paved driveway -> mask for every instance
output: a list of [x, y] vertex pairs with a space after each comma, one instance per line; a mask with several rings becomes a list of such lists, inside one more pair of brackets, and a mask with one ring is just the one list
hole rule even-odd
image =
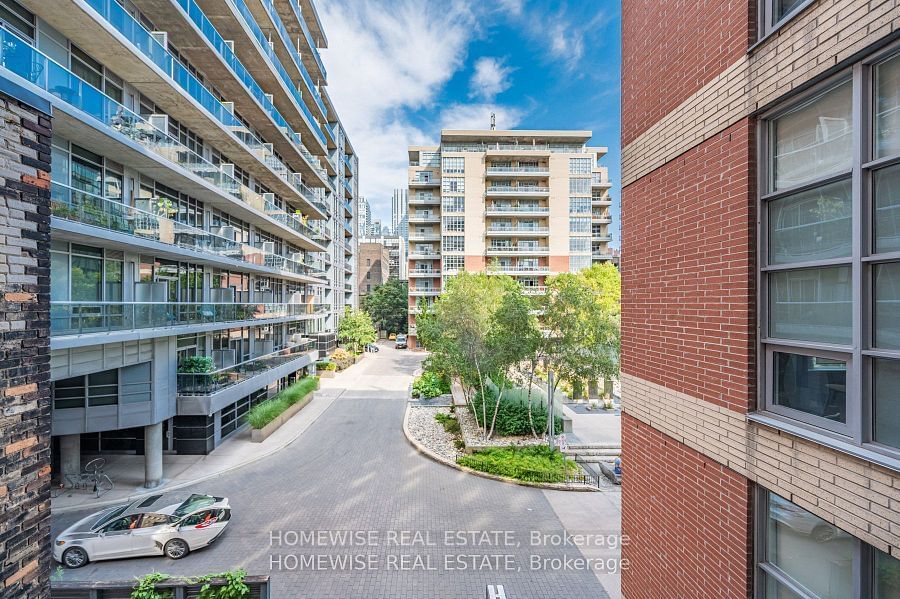
[[[401, 428], [407, 387], [422, 355], [385, 348], [332, 381], [323, 380], [323, 391], [341, 394], [306, 433], [276, 455], [185, 491], [227, 495], [233, 507], [233, 519], [225, 535], [214, 545], [175, 562], [164, 558], [141, 558], [98, 563], [64, 573], [65, 579], [129, 579], [155, 570], [177, 575], [195, 575], [241, 567], [253, 574], [271, 574], [275, 597], [344, 598], [483, 598], [486, 584], [504, 584], [510, 599], [531, 597], [602, 598], [607, 596], [598, 579], [615, 588], [619, 577], [602, 575], [617, 552], [596, 546], [618, 532], [617, 498], [607, 494], [551, 492], [501, 483], [465, 474], [420, 456], [406, 441]], [[576, 544], [564, 544], [564, 521], [571, 532], [597, 534], [591, 541], [575, 539]], [[84, 513], [53, 517], [54, 535]], [[589, 564], [573, 561], [584, 556], [596, 559]]]

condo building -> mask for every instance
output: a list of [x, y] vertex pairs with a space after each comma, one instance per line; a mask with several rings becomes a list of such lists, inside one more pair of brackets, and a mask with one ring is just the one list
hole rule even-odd
[[162, 453], [206, 454], [243, 427], [248, 410], [308, 371], [316, 358], [334, 347], [337, 322], [346, 306], [356, 306], [355, 257], [358, 160], [326, 90], [327, 75], [318, 51], [328, 43], [311, 0], [0, 0], [0, 87], [10, 85], [47, 104], [54, 126], [34, 128], [36, 142], [52, 149], [23, 150], [25, 167], [39, 170], [33, 182], [50, 196], [50, 360], [53, 479], [61, 485], [81, 469], [81, 455], [114, 452], [145, 455], [147, 487], [164, 478]]
[[445, 279], [462, 271], [483, 271], [514, 276], [528, 294], [542, 294], [546, 277], [553, 274], [579, 271], [597, 261], [609, 261], [610, 185], [607, 169], [597, 164], [607, 149], [586, 146], [593, 134], [589, 131], [442, 130], [440, 146], [414, 146], [409, 148], [408, 217], [409, 239], [408, 255], [410, 347], [416, 344], [415, 316], [421, 309], [420, 301], [430, 305], [440, 293]]
[[623, 2], [622, 192], [622, 531], [629, 541], [623, 547], [622, 594], [630, 599], [666, 597], [765, 598], [900, 598], [900, 283], [900, 12], [896, 2], [816, 0], [686, 3], [673, 12], [663, 3]]

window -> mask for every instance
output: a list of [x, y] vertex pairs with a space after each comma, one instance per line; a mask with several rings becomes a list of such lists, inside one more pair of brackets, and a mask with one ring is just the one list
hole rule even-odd
[[441, 156], [440, 152], [428, 151], [421, 151], [420, 154], [420, 166], [440, 166]]
[[33, 41], [35, 37], [35, 20], [34, 15], [22, 7], [14, 0], [0, 0], [0, 27], [10, 30]]
[[442, 193], [464, 193], [464, 178], [460, 177], [444, 177], [442, 180]]
[[760, 212], [763, 225], [759, 257], [761, 353], [759, 359], [762, 381], [759, 405], [764, 412], [796, 424], [818, 434], [818, 441], [852, 453], [854, 446], [900, 457], [900, 402], [896, 399], [900, 376], [900, 243], [900, 56], [894, 48], [867, 59], [795, 102], [774, 110], [761, 120]]
[[464, 252], [464, 236], [444, 236], [442, 239], [442, 247], [443, 251], [456, 252]]
[[579, 217], [573, 216], [569, 218], [570, 224], [570, 233], [590, 233], [591, 227], [591, 217]]
[[442, 169], [444, 173], [464, 173], [464, 157], [443, 157], [443, 165]]
[[813, 0], [765, 0], [759, 3], [759, 34], [761, 38], [767, 35], [799, 13], [802, 8], [809, 4]]
[[569, 174], [590, 174], [592, 167], [592, 158], [569, 158]]
[[760, 490], [757, 499], [757, 522], [756, 565], [760, 578], [758, 596], [768, 599], [777, 599], [800, 596], [827, 599], [841, 599], [849, 597], [859, 597], [863, 599], [889, 599], [900, 595], [900, 561], [861, 541], [797, 505], [773, 493]]
[[591, 256], [569, 256], [569, 268], [570, 272], [578, 272], [591, 266]]
[[591, 180], [588, 178], [569, 178], [569, 190], [570, 194], [581, 194], [590, 196], [591, 192]]
[[465, 199], [461, 196], [452, 196], [443, 198], [442, 203], [442, 211], [447, 212], [464, 212]]
[[591, 240], [589, 237], [570, 237], [569, 242], [569, 246], [570, 252], [590, 252]]
[[442, 221], [443, 223], [443, 228], [445, 231], [460, 232], [464, 232], [464, 217], [458, 216], [453, 216], [449, 217], [443, 217]]
[[447, 256], [443, 258], [443, 268], [444, 272], [456, 270], [460, 270], [464, 268], [464, 256]]
[[584, 197], [571, 197], [569, 200], [569, 210], [570, 214], [591, 214], [591, 199]]

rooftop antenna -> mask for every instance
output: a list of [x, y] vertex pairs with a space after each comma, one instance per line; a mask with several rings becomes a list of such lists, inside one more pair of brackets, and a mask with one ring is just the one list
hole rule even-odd
[[496, 128], [496, 116], [494, 112], [491, 113], [490, 122], [490, 130], [495, 130]]

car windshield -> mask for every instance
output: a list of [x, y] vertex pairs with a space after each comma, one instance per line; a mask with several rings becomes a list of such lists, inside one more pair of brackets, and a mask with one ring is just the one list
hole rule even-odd
[[220, 499], [212, 496], [196, 494], [193, 494], [173, 511], [173, 515], [177, 517], [183, 516], [189, 513], [210, 505], [211, 505]]
[[115, 518], [121, 515], [130, 506], [129, 505], [114, 507], [100, 513], [99, 517], [90, 528], [94, 530], [101, 527]]
[[396, 339], [398, 341], [404, 341], [406, 340], [406, 336], [404, 335], [398, 335]]

